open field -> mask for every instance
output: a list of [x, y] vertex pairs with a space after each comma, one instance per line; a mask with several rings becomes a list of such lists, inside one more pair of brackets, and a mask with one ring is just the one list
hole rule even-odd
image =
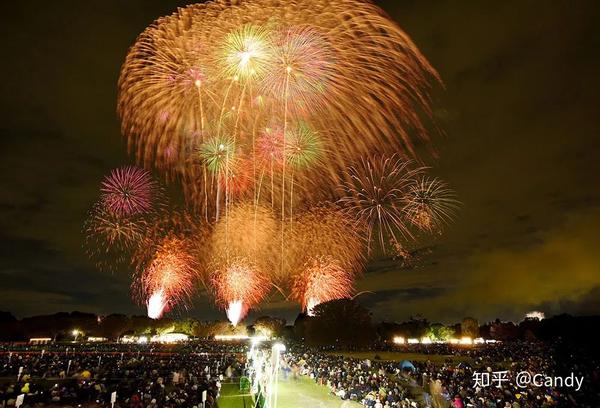
[[240, 394], [239, 383], [235, 382], [236, 383], [223, 383], [220, 397], [218, 403], [219, 408], [249, 408], [253, 407], [253, 400], [251, 395], [246, 394], [244, 395]]
[[[279, 386], [278, 408], [296, 408], [300, 407], [321, 408], [358, 408], [362, 406], [354, 402], [344, 401], [335, 396], [331, 395], [326, 387], [317, 385], [312, 379], [302, 377], [297, 380], [287, 379], [289, 380], [280, 379]], [[237, 384], [224, 384], [222, 390], [221, 396], [218, 402], [220, 408], [248, 408], [252, 407], [252, 399], [249, 395], [243, 396], [239, 394], [239, 388]]]

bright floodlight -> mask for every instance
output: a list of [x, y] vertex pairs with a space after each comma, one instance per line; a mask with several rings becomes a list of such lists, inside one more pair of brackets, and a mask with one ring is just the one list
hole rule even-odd
[[403, 344], [405, 343], [405, 339], [401, 336], [396, 336], [393, 338], [393, 342], [396, 344]]
[[286, 349], [285, 345], [281, 343], [277, 343], [273, 345], [273, 349], [279, 352], [284, 352]]
[[232, 324], [234, 326], [238, 326], [237, 325], [241, 319], [242, 315], [243, 307], [242, 301], [237, 300], [236, 301], [230, 302], [229, 306], [226, 312], [228, 318]]
[[251, 341], [252, 345], [256, 346], [257, 345], [262, 341], [266, 339], [264, 336], [253, 336], [255, 337], [251, 337]]
[[166, 301], [164, 292], [162, 289], [153, 293], [150, 297], [147, 304], [147, 313], [149, 318], [154, 319], [159, 319], [162, 315], [164, 311], [166, 305]]

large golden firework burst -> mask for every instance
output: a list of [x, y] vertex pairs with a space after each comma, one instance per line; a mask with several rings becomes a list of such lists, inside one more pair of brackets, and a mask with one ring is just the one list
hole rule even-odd
[[[374, 4], [358, 0], [300, 0], [283, 2], [272, 0], [217, 0], [182, 8], [170, 16], [158, 19], [140, 35], [129, 52], [119, 80], [118, 110], [122, 123], [122, 130], [139, 162], [181, 179], [188, 196], [211, 219], [235, 198], [240, 186], [229, 187], [230, 174], [240, 170], [225, 163], [246, 163], [245, 188], [251, 191], [256, 201], [266, 202], [282, 212], [292, 211], [295, 203], [330, 197], [349, 164], [375, 152], [401, 152], [412, 156], [415, 140], [428, 138], [423, 115], [430, 116], [429, 83], [438, 80], [437, 74], [406, 34]], [[282, 166], [262, 166], [260, 146], [257, 141], [267, 128], [281, 129], [283, 150], [288, 146], [287, 140], [300, 125], [312, 131], [320, 151], [307, 153], [321, 158], [318, 166], [295, 167], [285, 159]], [[211, 146], [222, 149], [224, 164], [217, 175], [203, 152]]]
[[[157, 317], [168, 303], [186, 299], [191, 292], [190, 279], [211, 286], [216, 299], [234, 324], [266, 297], [272, 288], [288, 292], [308, 310], [318, 302], [350, 296], [353, 279], [361, 273], [373, 237], [379, 237], [380, 244], [403, 248], [400, 241], [414, 238], [413, 230], [433, 232], [450, 219], [456, 202], [443, 183], [424, 178], [422, 167], [409, 168], [409, 160], [420, 163], [415, 152], [416, 143], [429, 140], [427, 123], [431, 120], [430, 86], [441, 79], [407, 35], [379, 8], [367, 0], [216, 0], [181, 8], [172, 15], [158, 19], [141, 34], [130, 49], [119, 78], [118, 109], [123, 133], [139, 164], [159, 171], [169, 181], [181, 182], [188, 207], [180, 216], [158, 213], [170, 219], [146, 228], [133, 262], [144, 267], [139, 279], [144, 301]], [[118, 241], [122, 222], [110, 222], [107, 239]], [[174, 265], [181, 274], [162, 273]], [[184, 257], [177, 265], [174, 254]]]

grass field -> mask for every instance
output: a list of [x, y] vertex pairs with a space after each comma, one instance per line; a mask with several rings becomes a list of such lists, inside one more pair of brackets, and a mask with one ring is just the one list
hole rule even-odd
[[468, 363], [472, 363], [472, 358], [465, 356], [458, 356], [434, 354], [408, 353], [402, 352], [385, 352], [381, 351], [379, 352], [331, 352], [329, 354], [361, 359], [366, 359], [375, 360], [376, 354], [381, 360], [388, 361], [401, 361], [405, 360], [412, 361], [429, 361], [440, 364], [445, 362], [449, 358], [456, 363], [463, 362]]
[[247, 394], [245, 395], [240, 394], [239, 383], [225, 383], [222, 385], [220, 397], [218, 401], [218, 408], [249, 408], [253, 407], [253, 400], [251, 396]]
[[[299, 380], [284, 380], [280, 377], [279, 389], [278, 408], [341, 408], [361, 408], [360, 404], [354, 402], [344, 401], [335, 396], [331, 395], [326, 387], [317, 385], [313, 380], [302, 376]], [[471, 357], [434, 354], [407, 353], [403, 352], [332, 352], [333, 355], [341, 355], [354, 358], [375, 360], [376, 354], [383, 361], [401, 361], [405, 360], [414, 361], [431, 361], [438, 364], [444, 363], [449, 358], [455, 363], [463, 362], [472, 363]], [[224, 384], [219, 401], [219, 408], [251, 408], [253, 403], [250, 395], [240, 395], [239, 386], [236, 382], [235, 384]]]
[[339, 398], [330, 394], [327, 387], [318, 385], [311, 379], [305, 377], [301, 377], [297, 380], [280, 381], [279, 388], [279, 408], [296, 408], [300, 407], [307, 408], [340, 408], [345, 402], [344, 408], [357, 408], [362, 406], [356, 402], [343, 401]]
[[[344, 402], [336, 396], [330, 395], [326, 387], [320, 386], [308, 378], [302, 377], [297, 380], [286, 380], [280, 379], [279, 385], [278, 408], [340, 408]], [[218, 403], [220, 408], [252, 408], [252, 398], [249, 396], [243, 396], [239, 394], [239, 386], [236, 384], [224, 384], [222, 390]], [[360, 408], [361, 404], [346, 401], [343, 408]]]

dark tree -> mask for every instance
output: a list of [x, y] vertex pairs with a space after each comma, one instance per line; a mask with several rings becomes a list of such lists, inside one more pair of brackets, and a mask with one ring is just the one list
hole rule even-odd
[[470, 337], [475, 338], [479, 337], [479, 326], [478, 322], [475, 318], [469, 317], [465, 317], [461, 323], [461, 335]]
[[6, 311], [0, 311], [0, 323], [3, 323], [14, 322], [17, 320], [10, 312]]
[[306, 327], [306, 341], [313, 344], [327, 344], [331, 345], [335, 344], [346, 345], [365, 344], [377, 340], [377, 334], [372, 325], [371, 316], [370, 312], [354, 300], [346, 299], [342, 299], [323, 303], [313, 308], [314, 316], [308, 319]]
[[100, 325], [100, 330], [101, 336], [111, 339], [116, 339], [120, 337], [124, 334], [131, 329], [131, 322], [128, 316], [121, 314], [112, 314], [105, 317], [102, 321]]

